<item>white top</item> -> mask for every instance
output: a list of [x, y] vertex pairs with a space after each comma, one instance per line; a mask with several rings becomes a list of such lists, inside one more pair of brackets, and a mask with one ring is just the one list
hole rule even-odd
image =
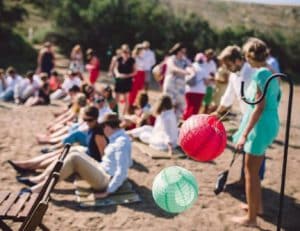
[[146, 71], [150, 71], [152, 67], [153, 67], [156, 62], [156, 60], [155, 55], [153, 51], [149, 49], [148, 49], [146, 50], [145, 50], [143, 55], [144, 69]]
[[77, 77], [73, 77], [72, 79], [68, 77], [65, 79], [62, 85], [62, 89], [63, 89], [67, 92], [75, 85], [77, 85], [79, 88], [81, 84], [81, 82], [80, 78], [76, 76]]
[[12, 76], [7, 76], [6, 80], [6, 84], [7, 84], [6, 90], [11, 89], [9, 90], [13, 90], [17, 84], [19, 84], [23, 79], [20, 75], [16, 75], [15, 78], [11, 77]]
[[279, 63], [275, 57], [271, 56], [269, 56], [266, 61], [269, 66], [270, 66], [272, 70], [271, 71], [276, 73], [280, 73], [280, 70]]
[[145, 65], [144, 58], [139, 56], [135, 57], [135, 60], [136, 68], [138, 71], [142, 71], [145, 70]]
[[241, 87], [241, 82], [244, 81], [245, 93], [251, 81], [251, 77], [252, 75], [255, 71], [255, 69], [251, 67], [249, 63], [244, 63], [239, 73], [231, 73], [229, 77], [229, 81], [226, 90], [221, 99], [220, 104], [222, 106], [227, 107], [232, 106], [236, 97], [239, 101], [240, 107], [240, 109], [243, 115], [246, 112], [247, 108], [247, 104], [243, 101], [242, 101], [240, 93]]
[[204, 63], [204, 68], [208, 75], [212, 74], [211, 73], [215, 74], [217, 71], [217, 66], [214, 60], [210, 60], [210, 61]]
[[151, 147], [151, 143], [158, 143], [164, 141], [165, 144], [171, 143], [173, 147], [177, 147], [177, 142], [179, 131], [177, 126], [177, 122], [175, 113], [173, 109], [165, 111], [164, 111], [159, 115], [157, 116], [152, 133], [150, 140], [150, 145]]
[[98, 121], [100, 124], [103, 120], [105, 115], [108, 114], [114, 113], [110, 108], [108, 105], [104, 105], [103, 107], [99, 109], [98, 120]]
[[196, 73], [196, 84], [193, 86], [191, 86], [187, 84], [185, 86], [185, 92], [200, 93], [205, 94], [206, 92], [206, 88], [205, 79], [208, 79], [209, 77], [209, 76], [203, 67], [203, 65], [202, 65], [197, 62], [196, 62], [192, 64], [192, 65]]

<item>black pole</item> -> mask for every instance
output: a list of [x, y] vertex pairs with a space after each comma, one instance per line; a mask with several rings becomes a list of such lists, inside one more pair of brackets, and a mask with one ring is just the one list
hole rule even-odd
[[265, 86], [263, 90], [263, 94], [257, 101], [253, 102], [248, 101], [244, 95], [244, 82], [242, 82], [241, 89], [241, 96], [243, 101], [248, 104], [254, 105], [260, 103], [264, 98], [266, 94], [270, 81], [275, 78], [281, 78], [287, 80], [289, 84], [289, 98], [288, 103], [287, 120], [285, 134], [284, 150], [284, 154], [282, 168], [281, 186], [280, 193], [279, 209], [278, 213], [277, 224], [277, 231], [280, 231], [282, 222], [282, 213], [284, 201], [285, 182], [286, 174], [287, 161], [288, 153], [289, 141], [289, 137], [291, 118], [292, 107], [293, 95], [293, 82], [291, 78], [284, 74], [280, 73], [276, 73], [276, 74], [271, 75], [267, 81]]

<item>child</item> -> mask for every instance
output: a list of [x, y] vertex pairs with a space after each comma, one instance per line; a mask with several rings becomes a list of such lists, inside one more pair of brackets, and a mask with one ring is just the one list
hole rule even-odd
[[[280, 92], [279, 82], [276, 80], [272, 80], [269, 85], [264, 99], [259, 103], [253, 106], [249, 105], [241, 123], [239, 129], [233, 138], [237, 149], [245, 151], [245, 180], [246, 178], [245, 187], [247, 202], [247, 206], [243, 206], [247, 211], [247, 216], [233, 218], [233, 221], [248, 226], [257, 226], [256, 220], [257, 214], [264, 212], [263, 211], [259, 174], [259, 170], [265, 154], [266, 150], [276, 137], [280, 126], [278, 112], [278, 108], [279, 104], [278, 99]], [[246, 92], [246, 97], [253, 101], [261, 97], [267, 80], [273, 74], [267, 67], [266, 60], [268, 56], [268, 50], [266, 44], [262, 41], [252, 37], [243, 47], [246, 59], [253, 68], [257, 68], [256, 72], [252, 75], [252, 80]]]
[[167, 95], [162, 95], [158, 101], [155, 113], [157, 116], [154, 126], [145, 125], [141, 127], [132, 130], [128, 132], [128, 134], [138, 138], [145, 143], [149, 144], [149, 146], [155, 149], [160, 150], [167, 150], [170, 155], [172, 154], [172, 149], [177, 146], [178, 131], [177, 124], [176, 116], [173, 107], [171, 98]]

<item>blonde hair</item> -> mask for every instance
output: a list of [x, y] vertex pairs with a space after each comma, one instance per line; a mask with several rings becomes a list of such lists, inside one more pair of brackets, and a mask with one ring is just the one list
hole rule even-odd
[[268, 48], [265, 42], [257, 38], [251, 38], [244, 44], [243, 49], [243, 51], [245, 55], [246, 58], [256, 62], [262, 63], [260, 62], [265, 62], [269, 54], [268, 49]]

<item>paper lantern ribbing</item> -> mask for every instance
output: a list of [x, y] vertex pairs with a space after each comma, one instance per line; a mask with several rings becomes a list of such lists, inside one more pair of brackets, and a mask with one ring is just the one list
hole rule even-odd
[[153, 183], [152, 192], [153, 197], [157, 205], [164, 210], [171, 213], [179, 213], [191, 207], [198, 197], [198, 186], [197, 182], [195, 178], [191, 172], [183, 168], [177, 166], [173, 166], [164, 169], [156, 176]]
[[222, 153], [225, 149], [227, 140], [226, 133], [225, 129], [221, 121], [219, 121], [217, 117], [210, 115], [201, 114], [199, 115], [192, 115], [189, 119], [185, 121], [181, 127], [179, 137], [179, 144], [186, 154], [195, 160], [200, 161], [209, 161], [214, 159]]

